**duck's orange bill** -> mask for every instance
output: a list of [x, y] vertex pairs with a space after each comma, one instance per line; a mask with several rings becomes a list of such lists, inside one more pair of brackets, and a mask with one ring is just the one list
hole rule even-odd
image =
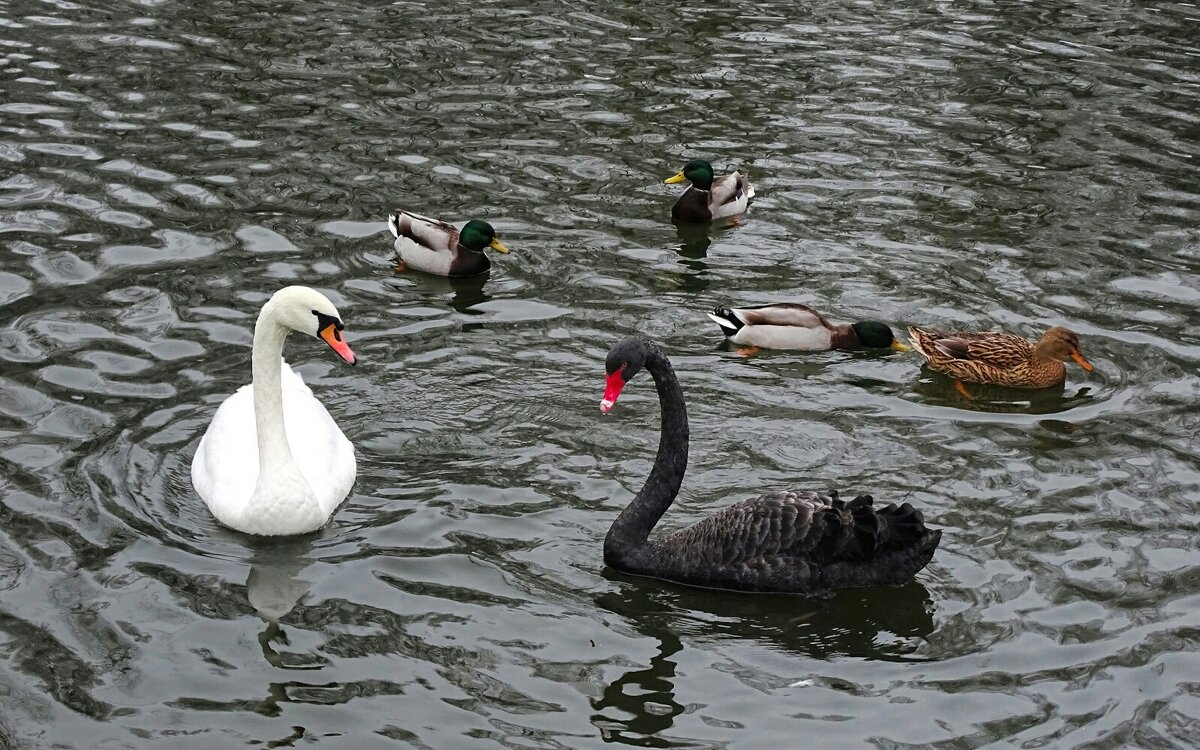
[[626, 383], [621, 370], [612, 373], [607, 376], [605, 392], [602, 400], [600, 403], [600, 411], [605, 414], [609, 413], [615, 404], [620, 394]]
[[1071, 353], [1070, 357], [1086, 371], [1090, 371], [1094, 370], [1094, 366], [1079, 352], [1077, 351]]
[[344, 361], [352, 365], [356, 365], [356, 357], [351, 349], [342, 337], [341, 332], [337, 330], [336, 325], [332, 323], [320, 331], [319, 335]]

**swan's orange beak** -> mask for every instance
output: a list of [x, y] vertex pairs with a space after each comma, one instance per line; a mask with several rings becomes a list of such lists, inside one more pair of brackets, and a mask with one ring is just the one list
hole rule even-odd
[[1070, 355], [1073, 360], [1086, 371], [1090, 371], [1094, 370], [1094, 366], [1077, 350]]
[[624, 368], [608, 375], [606, 381], [606, 386], [604, 395], [600, 404], [600, 411], [605, 414], [609, 413], [614, 406], [620, 394], [626, 383], [622, 373]]
[[353, 352], [344, 339], [334, 323], [331, 323], [319, 332], [319, 337], [323, 340], [346, 362], [351, 365], [356, 365], [357, 359]]

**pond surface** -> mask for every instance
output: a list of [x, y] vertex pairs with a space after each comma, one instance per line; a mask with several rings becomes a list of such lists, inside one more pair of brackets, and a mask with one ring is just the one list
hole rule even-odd
[[[585, 10], [548, 2], [417, 3], [0, 1], [0, 433], [0, 746], [37, 748], [410, 747], [415, 748], [782, 747], [1189, 747], [1200, 732], [1200, 109], [1200, 9], [1189, 3], [990, 2], [614, 3]], [[673, 529], [761, 491], [838, 488], [916, 504], [945, 536], [935, 560], [909, 586], [850, 591], [826, 600], [700, 592], [604, 570], [602, 536], [649, 470], [658, 437], [658, 406], [648, 377], [634, 381], [611, 416], [598, 414], [607, 348], [632, 331], [650, 335], [670, 353], [690, 404], [693, 455], [682, 495], [662, 524]], [[189, 460], [219, 401], [248, 380], [253, 319], [271, 291], [296, 282], [324, 289], [339, 307], [361, 365], [344, 367], [318, 342], [292, 336], [286, 352], [358, 448], [359, 478], [347, 503], [320, 534], [265, 542], [219, 528], [190, 487]], [[787, 301], [812, 303], [835, 319], [1040, 331], [1062, 323], [1079, 332], [1095, 373], [1072, 367], [1062, 390], [980, 392], [969, 402], [913, 355], [866, 352], [738, 356], [704, 314], [716, 304]], [[393, 271], [386, 212], [396, 205], [454, 221], [488, 218], [514, 253], [497, 257], [489, 278], [460, 283]], [[668, 217], [679, 188], [660, 183], [695, 155], [752, 172], [759, 198], [739, 225], [681, 230]]]

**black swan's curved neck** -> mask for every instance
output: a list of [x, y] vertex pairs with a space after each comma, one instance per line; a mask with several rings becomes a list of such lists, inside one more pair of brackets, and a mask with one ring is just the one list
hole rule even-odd
[[659, 447], [653, 468], [640, 492], [615, 520], [606, 537], [604, 545], [604, 555], [606, 562], [616, 568], [629, 568], [646, 543], [652, 529], [674, 500], [680, 488], [686, 469], [688, 458], [689, 430], [685, 404], [679, 382], [669, 361], [656, 347], [648, 346], [645, 366], [653, 378], [658, 392], [661, 412], [661, 426]]

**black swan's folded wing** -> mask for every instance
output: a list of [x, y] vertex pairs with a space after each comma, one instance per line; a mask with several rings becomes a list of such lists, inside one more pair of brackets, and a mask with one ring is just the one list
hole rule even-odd
[[660, 543], [678, 552], [686, 551], [701, 558], [708, 566], [723, 566], [758, 557], [807, 557], [824, 534], [825, 512], [831, 508], [829, 498], [813, 493], [778, 492], [740, 502], [706, 518], [687, 528], [663, 538]]
[[847, 502], [836, 497], [808, 493], [779, 492], [741, 502], [657, 542], [660, 552], [688, 581], [709, 577], [715, 585], [753, 586], [753, 578], [804, 580], [803, 586], [817, 587], [827, 571], [839, 580], [839, 586], [860, 585], [893, 579], [893, 567], [908, 568], [902, 561], [910, 556], [927, 559], [941, 534], [927, 530], [921, 513], [907, 503], [875, 509], [870, 496], [864, 495]]

